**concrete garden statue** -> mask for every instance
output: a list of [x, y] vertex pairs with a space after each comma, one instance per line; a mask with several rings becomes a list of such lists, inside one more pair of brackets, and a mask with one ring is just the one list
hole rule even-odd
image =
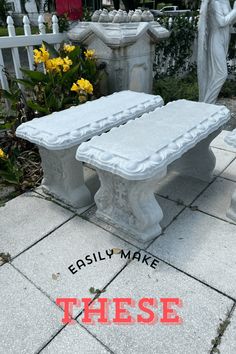
[[227, 77], [227, 64], [226, 59], [230, 37], [230, 26], [236, 22], [236, 2], [234, 2], [233, 11], [231, 8], [229, 0], [203, 0], [201, 4], [198, 34], [198, 72], [199, 94], [199, 100], [208, 103], [215, 103], [219, 93]]

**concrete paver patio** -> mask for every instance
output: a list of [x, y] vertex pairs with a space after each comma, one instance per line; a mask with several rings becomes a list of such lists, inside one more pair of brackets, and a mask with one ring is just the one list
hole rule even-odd
[[[236, 188], [236, 153], [223, 142], [224, 131], [213, 143], [217, 164], [213, 181], [208, 183], [170, 173], [165, 180], [157, 185], [156, 197], [164, 210], [163, 233], [158, 237], [144, 246], [97, 219], [94, 214], [96, 209], [93, 205], [87, 210], [74, 211], [56, 203], [45, 196], [40, 189], [13, 199], [0, 208], [0, 252], [10, 253], [11, 261], [0, 266], [0, 353], [9, 354], [33, 353], [66, 354], [119, 353], [198, 354], [213, 353], [234, 354], [236, 350], [236, 279], [236, 224], [225, 216], [226, 211], [229, 206], [232, 190]], [[73, 314], [76, 325], [62, 324], [63, 309], [56, 304], [57, 297], [96, 297], [91, 292], [91, 287], [105, 291], [99, 295], [110, 299], [130, 297], [137, 301], [142, 297], [158, 299], [158, 306], [155, 310], [158, 315], [158, 321], [149, 325], [135, 323], [127, 325], [109, 324], [83, 324], [82, 307], [75, 307]], [[175, 326], [159, 323], [163, 313], [159, 298], [181, 298], [183, 307], [174, 307], [183, 322]], [[158, 259], [159, 263], [154, 268], [137, 260], [120, 259], [119, 249], [132, 253], [141, 249], [142, 256]], [[136, 307], [126, 307], [135, 319], [140, 310]], [[82, 265], [88, 255], [95, 257], [92, 264]], [[114, 316], [114, 306], [110, 305], [108, 314], [111, 320]], [[116, 248], [116, 253], [110, 259], [106, 252]], [[87, 176], [94, 176], [94, 172], [87, 169]], [[70, 265], [75, 274], [68, 269]]]

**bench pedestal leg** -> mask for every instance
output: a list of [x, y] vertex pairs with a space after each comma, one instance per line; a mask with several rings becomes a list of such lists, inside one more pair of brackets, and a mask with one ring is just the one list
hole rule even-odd
[[236, 221], [236, 190], [235, 190], [232, 196], [231, 203], [229, 210], [228, 210], [226, 215], [228, 215], [226, 216], [233, 220]]
[[171, 164], [168, 170], [173, 170], [178, 172], [183, 175], [190, 176], [200, 179], [204, 181], [211, 181], [216, 162], [215, 156], [210, 147], [211, 141], [220, 133], [218, 131], [211, 134], [205, 139], [199, 143], [197, 145], [187, 152], [180, 158]]
[[101, 170], [97, 170], [101, 184], [100, 188], [95, 196], [95, 200], [97, 207], [97, 211], [96, 216], [101, 219], [135, 238], [141, 242], [146, 242], [158, 236], [161, 232], [160, 222], [164, 216], [158, 203], [155, 198], [154, 193], [157, 183], [161, 179], [166, 175], [166, 170], [161, 173], [158, 178], [138, 181], [127, 180], [117, 175]]
[[69, 149], [53, 151], [40, 147], [39, 150], [42, 161], [42, 165], [44, 173], [42, 184], [43, 191], [53, 196], [67, 204], [75, 208], [78, 208], [86, 206], [92, 203], [91, 194], [84, 181], [83, 168], [82, 163], [75, 159], [75, 155], [77, 147], [69, 148]]

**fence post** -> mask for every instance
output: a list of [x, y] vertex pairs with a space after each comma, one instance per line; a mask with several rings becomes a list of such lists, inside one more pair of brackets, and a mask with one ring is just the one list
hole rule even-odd
[[46, 34], [46, 32], [45, 28], [44, 19], [43, 15], [39, 15], [38, 20], [38, 24], [39, 32], [42, 36], [42, 34]]
[[[5, 67], [2, 53], [2, 49], [0, 49], [0, 76], [1, 86], [3, 90], [9, 91], [9, 87], [6, 75], [5, 74], [4, 69]], [[5, 99], [5, 106], [9, 112], [10, 109], [10, 105], [7, 99]]]
[[[13, 60], [15, 73], [16, 73], [16, 78], [18, 79], [22, 79], [22, 73], [20, 70], [21, 65], [20, 63], [20, 59], [19, 52], [18, 48], [11, 48]], [[8, 16], [7, 19], [8, 31], [9, 37], [13, 37], [16, 35], [15, 31], [14, 22], [11, 16]]]
[[[33, 50], [33, 47], [31, 46], [26, 47], [27, 53], [29, 65], [30, 70], [33, 70], [34, 68]], [[30, 36], [31, 34], [31, 30], [29, 18], [25, 15], [23, 18], [24, 32], [25, 36]]]
[[59, 32], [58, 19], [56, 15], [53, 15], [52, 18], [52, 24], [53, 34], [58, 34]]
[[5, 67], [2, 53], [2, 49], [0, 49], [0, 78], [2, 89], [7, 90], [9, 90], [9, 87], [6, 75], [5, 76], [4, 69]]

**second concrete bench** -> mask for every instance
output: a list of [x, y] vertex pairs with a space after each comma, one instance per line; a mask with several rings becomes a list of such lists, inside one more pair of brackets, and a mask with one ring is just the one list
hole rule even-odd
[[169, 166], [185, 175], [189, 175], [204, 180], [210, 180], [215, 166], [215, 157], [209, 147], [210, 143], [219, 132], [219, 128], [230, 118], [230, 112], [226, 107], [184, 100], [179, 100], [149, 113], [118, 128], [114, 128], [109, 132], [93, 138], [88, 142], [81, 144], [77, 151], [76, 159], [87, 162], [96, 168], [102, 185], [95, 196], [98, 217], [143, 242], [149, 241], [161, 233], [160, 221], [164, 215], [154, 195], [157, 184], [166, 174]]

